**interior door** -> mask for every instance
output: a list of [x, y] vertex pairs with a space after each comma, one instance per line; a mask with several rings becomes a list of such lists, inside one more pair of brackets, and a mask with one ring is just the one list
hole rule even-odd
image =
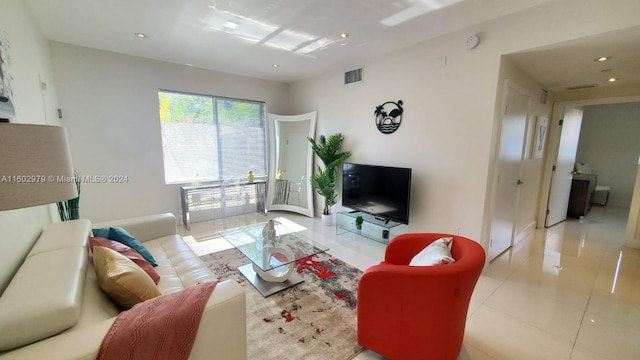
[[549, 196], [547, 216], [545, 220], [545, 227], [550, 227], [566, 219], [572, 179], [581, 126], [583, 111], [575, 108], [566, 109], [560, 125], [561, 127], [558, 155], [555, 164], [555, 169], [552, 174]]
[[497, 166], [498, 174], [494, 201], [489, 250], [489, 260], [493, 259], [512, 246], [519, 193], [520, 178], [522, 171], [522, 167], [527, 119], [529, 110], [530, 96], [525, 90], [519, 89], [511, 84], [507, 84], [505, 100], [505, 110], [501, 127]]

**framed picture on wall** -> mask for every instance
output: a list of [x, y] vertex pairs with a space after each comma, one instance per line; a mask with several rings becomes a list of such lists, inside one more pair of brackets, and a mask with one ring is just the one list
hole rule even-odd
[[548, 125], [548, 118], [541, 116], [537, 116], [534, 131], [534, 140], [532, 150], [531, 158], [536, 159], [542, 158], [544, 154], [545, 144], [547, 135]]

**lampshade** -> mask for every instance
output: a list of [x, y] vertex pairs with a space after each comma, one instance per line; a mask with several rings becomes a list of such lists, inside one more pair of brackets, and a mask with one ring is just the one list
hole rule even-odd
[[0, 211], [53, 203], [78, 197], [69, 147], [65, 129], [57, 126], [6, 123], [0, 125]]

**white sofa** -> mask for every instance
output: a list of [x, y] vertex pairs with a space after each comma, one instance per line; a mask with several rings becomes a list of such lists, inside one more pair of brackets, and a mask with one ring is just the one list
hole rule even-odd
[[[176, 232], [176, 218], [171, 214], [162, 214], [92, 225], [89, 220], [77, 220], [51, 224], [43, 232], [18, 269], [14, 269], [11, 281], [0, 297], [0, 359], [95, 359], [102, 340], [121, 309], [110, 300], [99, 288], [96, 275], [88, 251], [88, 238], [91, 234], [91, 228], [120, 226], [143, 243], [159, 264], [156, 269], [161, 278], [157, 286], [161, 294], [172, 293], [199, 282], [217, 280], [213, 275]], [[190, 359], [246, 359], [246, 300], [243, 288], [233, 280], [220, 281], [215, 287], [204, 310]]]

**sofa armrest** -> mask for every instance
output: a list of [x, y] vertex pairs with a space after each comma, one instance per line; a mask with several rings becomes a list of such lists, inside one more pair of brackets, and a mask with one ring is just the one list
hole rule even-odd
[[213, 290], [212, 294], [205, 308], [199, 325], [198, 333], [189, 359], [213, 360], [218, 359], [234, 359], [243, 360], [247, 359], [246, 301], [245, 291], [242, 286], [233, 280], [226, 280], [218, 283]]
[[[242, 360], [247, 358], [246, 323], [246, 301], [244, 289], [239, 284], [232, 280], [227, 280], [218, 283], [213, 290], [204, 309], [190, 358], [194, 360], [237, 359]], [[102, 340], [109, 330], [116, 317], [88, 326], [73, 329], [49, 338], [0, 355], [0, 359], [23, 360], [41, 359], [56, 360], [92, 360], [96, 358]]]
[[162, 214], [152, 215], [111, 221], [98, 223], [92, 225], [93, 228], [121, 227], [137, 239], [142, 242], [155, 239], [166, 236], [176, 234], [176, 217], [171, 213], [166, 213]]

